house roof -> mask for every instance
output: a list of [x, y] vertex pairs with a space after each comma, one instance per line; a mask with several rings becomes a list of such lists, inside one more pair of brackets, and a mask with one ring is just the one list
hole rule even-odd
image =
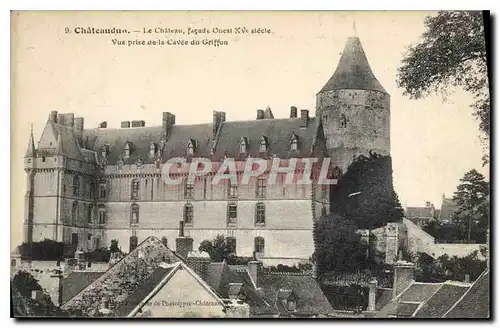
[[433, 216], [432, 207], [407, 207], [406, 212], [406, 214], [405, 214], [407, 218], [433, 218]]
[[443, 317], [448, 318], [490, 318], [490, 278], [489, 269], [487, 269], [473, 284], [466, 292]]
[[302, 315], [306, 316], [315, 315], [324, 315], [332, 313], [333, 309], [314, 278], [309, 275], [286, 274], [266, 273], [259, 274], [258, 286], [262, 288], [264, 292], [264, 297], [268, 304], [277, 304], [280, 291], [287, 290], [292, 291], [296, 298], [296, 310], [294, 314], [299, 316]]
[[74, 271], [62, 280], [62, 298], [63, 304], [72, 298], [102, 275], [104, 273], [102, 272], [78, 271]]
[[[190, 125], [173, 125], [165, 142], [161, 156], [163, 162], [175, 157], [186, 157], [188, 143], [192, 140], [196, 141], [195, 157], [201, 157], [219, 161], [223, 160], [225, 156], [237, 159], [243, 159], [247, 156], [264, 158], [275, 156], [285, 159], [292, 157], [302, 158], [310, 156], [316, 140], [319, 123], [319, 119], [309, 118], [307, 129], [300, 127], [302, 120], [295, 118], [288, 118], [284, 119], [264, 119], [245, 121], [234, 121], [222, 123], [217, 136], [215, 151], [212, 156], [211, 152], [213, 141], [213, 127], [212, 123]], [[94, 151], [99, 154], [104, 146], [108, 146], [107, 164], [116, 164], [121, 159], [126, 163], [135, 163], [140, 157], [144, 164], [152, 164], [155, 159], [149, 156], [151, 142], [160, 145], [164, 134], [163, 126], [153, 126], [145, 127], [114, 129], [94, 129], [84, 130], [83, 147]], [[260, 141], [263, 136], [267, 138], [269, 142], [268, 153], [260, 153]], [[298, 152], [290, 152], [290, 143], [295, 133], [299, 139]], [[245, 137], [248, 142], [246, 154], [239, 154], [240, 138]], [[131, 150], [129, 159], [122, 159], [126, 142], [131, 144]]]
[[155, 237], [149, 237], [140, 244], [131, 252], [93, 282], [63, 305], [62, 309], [67, 309], [76, 308], [81, 310], [84, 314], [91, 315], [98, 311], [104, 300], [108, 299], [110, 302], [109, 306], [111, 311], [119, 308], [136, 289], [152, 276], [161, 263], [166, 262], [175, 263], [181, 260], [159, 240]]
[[360, 40], [358, 37], [349, 37], [346, 43], [338, 65], [333, 75], [321, 90], [320, 92], [342, 89], [352, 89], [371, 90], [388, 94], [376, 78], [369, 64]]
[[447, 281], [443, 283], [421, 283], [415, 282], [399, 295], [380, 310], [376, 317], [381, 318], [387, 317], [393, 315], [405, 317], [424, 318], [489, 318], [489, 295], [490, 291], [489, 280], [489, 270], [486, 270], [473, 284], [451, 281]]
[[439, 218], [441, 220], [448, 220], [453, 217], [455, 212], [458, 208], [458, 206], [455, 201], [451, 198], [444, 198], [443, 196], [442, 203]]

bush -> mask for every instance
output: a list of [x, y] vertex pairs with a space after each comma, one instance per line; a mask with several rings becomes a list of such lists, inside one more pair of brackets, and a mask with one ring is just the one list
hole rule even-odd
[[32, 260], [45, 261], [56, 261], [62, 259], [64, 254], [64, 244], [50, 239], [45, 239], [44, 241], [38, 242], [34, 242], [30, 244], [24, 243], [19, 247], [21, 254], [21, 258], [28, 258]]

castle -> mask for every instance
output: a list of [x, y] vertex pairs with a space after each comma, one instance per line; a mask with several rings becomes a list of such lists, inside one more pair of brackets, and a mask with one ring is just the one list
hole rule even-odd
[[179, 185], [166, 185], [161, 176], [162, 165], [171, 158], [182, 157], [189, 163], [192, 158], [205, 158], [217, 163], [231, 157], [238, 163], [249, 157], [268, 159], [330, 158], [336, 175], [344, 173], [354, 156], [373, 151], [386, 155], [390, 154], [390, 97], [373, 74], [359, 39], [351, 36], [347, 41], [336, 70], [317, 95], [315, 118], [308, 110], [291, 107], [289, 118], [274, 119], [271, 109], [257, 110], [256, 121], [226, 121], [225, 112], [214, 111], [212, 123], [191, 125], [176, 125], [174, 113], [164, 112], [161, 125], [146, 126], [144, 121], [121, 122], [121, 129], [109, 129], [104, 121], [98, 128], [84, 129], [84, 119], [52, 111], [36, 148], [32, 131], [25, 157], [24, 167], [27, 174], [27, 189], [25, 200], [24, 242], [34, 242], [47, 238], [65, 243], [69, 249], [91, 250], [109, 245], [114, 238], [127, 253], [149, 236], [165, 237], [170, 248], [174, 249], [180, 221], [186, 238], [193, 238], [195, 249], [204, 240], [223, 234], [237, 256], [257, 255], [266, 265], [291, 264], [308, 260], [314, 251], [312, 230], [314, 220], [329, 211], [330, 187], [313, 183], [308, 185], [285, 184], [281, 173], [274, 185], [266, 184], [268, 171], [245, 185], [231, 184], [228, 180], [212, 185], [213, 173], [191, 183], [187, 179]]

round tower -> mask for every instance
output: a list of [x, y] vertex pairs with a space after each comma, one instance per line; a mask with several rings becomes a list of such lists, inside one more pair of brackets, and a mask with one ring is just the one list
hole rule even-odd
[[336, 70], [333, 75], [317, 95], [317, 116], [321, 119], [326, 139], [327, 147], [333, 162], [345, 172], [354, 157], [362, 154], [367, 156], [370, 151], [385, 155], [390, 155], [390, 96], [385, 90], [373, 74], [358, 37], [350, 37], [347, 41]]

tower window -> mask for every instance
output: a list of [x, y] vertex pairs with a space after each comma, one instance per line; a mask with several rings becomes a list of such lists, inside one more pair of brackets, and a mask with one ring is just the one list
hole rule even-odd
[[99, 198], [102, 200], [106, 198], [107, 184], [105, 179], [103, 178], [102, 177], [99, 181]]
[[256, 196], [259, 197], [264, 197], [266, 194], [266, 182], [265, 178], [261, 176], [257, 180]]
[[228, 220], [228, 224], [236, 224], [237, 214], [237, 205], [234, 203], [232, 203], [228, 205], [227, 216]]
[[139, 205], [137, 204], [132, 204], [131, 209], [131, 225], [138, 225], [139, 223]]
[[79, 176], [75, 175], [73, 177], [73, 196], [78, 196], [79, 194], [80, 183], [80, 179]]
[[264, 225], [265, 223], [265, 207], [264, 203], [260, 202], [256, 204], [256, 217], [255, 221], [256, 225]]
[[184, 212], [183, 217], [184, 223], [189, 225], [193, 223], [193, 208], [192, 204], [189, 204], [189, 203], [184, 206]]
[[346, 128], [347, 124], [347, 120], [345, 114], [341, 114], [340, 123], [340, 128]]
[[296, 139], [295, 139], [293, 140], [292, 140], [290, 149], [292, 150], [290, 151], [297, 151], [298, 147], [297, 143], [298, 145], [298, 143]]
[[195, 151], [195, 143], [192, 139], [188, 144], [187, 148], [187, 152], [188, 156], [193, 156]]
[[262, 137], [260, 143], [259, 152], [263, 153], [267, 151], [268, 145], [268, 141], [266, 137]]
[[247, 151], [247, 142], [246, 138], [242, 138], [240, 142], [239, 152], [242, 153], [246, 153]]
[[72, 213], [71, 211], [72, 224], [76, 223], [78, 220], [78, 203], [76, 200], [72, 205]]
[[150, 146], [149, 155], [151, 158], [155, 156], [156, 150], [156, 148], [155, 143], [152, 142]]
[[87, 215], [88, 223], [92, 224], [91, 223], [94, 221], [92, 220], [93, 214], [93, 205], [91, 204], [88, 205], [88, 210]]
[[99, 225], [104, 225], [106, 222], [106, 211], [105, 207], [101, 206], [99, 209]]
[[138, 179], [133, 179], [131, 185], [131, 200], [137, 200], [139, 199], [140, 185], [140, 180]]

